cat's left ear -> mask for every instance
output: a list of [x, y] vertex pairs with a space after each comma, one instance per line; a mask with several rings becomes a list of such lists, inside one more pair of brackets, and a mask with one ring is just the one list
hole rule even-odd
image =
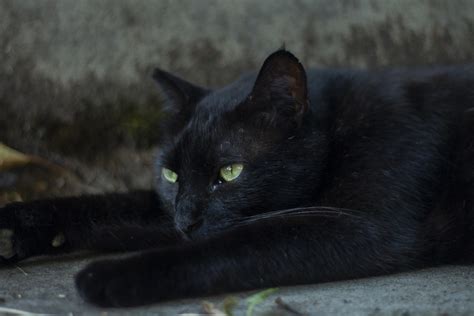
[[292, 120], [299, 124], [309, 106], [306, 73], [302, 65], [294, 55], [285, 50], [280, 50], [267, 57], [258, 75], [255, 83], [246, 105], [247, 111], [260, 112], [277, 121], [279, 117], [284, 121]]
[[160, 93], [164, 99], [163, 105], [163, 109], [168, 115], [172, 122], [173, 128], [180, 129], [187, 122], [194, 111], [196, 105], [205, 95], [209, 93], [209, 89], [202, 88], [178, 77], [168, 72], [156, 68], [153, 73], [153, 78], [158, 84]]

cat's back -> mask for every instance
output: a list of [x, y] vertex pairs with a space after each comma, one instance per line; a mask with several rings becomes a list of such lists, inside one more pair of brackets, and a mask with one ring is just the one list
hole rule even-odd
[[[403, 68], [372, 71], [333, 69], [311, 69], [308, 73], [308, 83], [312, 109], [315, 118], [324, 117], [338, 150], [331, 160], [338, 161], [341, 152], [350, 157], [360, 157], [365, 162], [356, 166], [367, 166], [385, 161], [392, 161], [389, 165], [394, 166], [419, 161], [423, 162], [404, 171], [397, 167], [394, 183], [404, 185], [416, 174], [426, 177], [423, 186], [413, 186], [426, 196], [430, 205], [426, 222], [429, 238], [437, 243], [435, 257], [448, 258], [454, 248], [459, 246], [465, 251], [461, 258], [474, 261], [474, 65], [461, 65], [423, 68]], [[340, 170], [348, 159], [342, 159], [336, 170]], [[371, 153], [377, 153], [376, 157], [370, 158]]]
[[465, 110], [474, 106], [474, 63], [464, 65], [423, 67], [406, 67], [366, 70], [343, 68], [312, 68], [307, 71], [310, 102], [316, 105], [322, 101], [335, 100], [339, 98], [349, 98], [355, 95], [367, 97], [367, 101], [371, 101], [370, 96], [376, 96], [380, 101], [390, 103], [410, 103], [416, 106], [422, 103], [451, 103], [456, 100], [455, 104], [450, 110]]
[[[474, 63], [469, 65], [399, 68], [372, 70], [342, 69], [327, 69], [311, 68], [307, 73], [310, 104], [315, 119], [321, 124], [325, 124], [329, 121], [338, 121], [357, 128], [363, 125], [371, 125], [384, 122], [387, 126], [398, 120], [404, 120], [407, 124], [416, 120], [435, 125], [451, 125], [450, 129], [456, 129], [460, 126], [459, 122], [469, 120], [474, 114]], [[355, 124], [357, 120], [361, 124]]]

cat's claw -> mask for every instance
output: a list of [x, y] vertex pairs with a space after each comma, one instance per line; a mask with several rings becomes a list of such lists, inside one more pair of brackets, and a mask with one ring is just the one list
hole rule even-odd
[[0, 229], [0, 259], [10, 259], [15, 256], [14, 246], [13, 241], [14, 231], [10, 229]]

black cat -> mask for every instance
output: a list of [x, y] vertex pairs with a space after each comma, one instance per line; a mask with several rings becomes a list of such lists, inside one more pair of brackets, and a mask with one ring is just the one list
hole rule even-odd
[[79, 292], [88, 301], [101, 306], [132, 306], [179, 298], [286, 285], [321, 282], [378, 275], [445, 263], [474, 261], [474, 69], [467, 67], [382, 71], [312, 70], [307, 73], [295, 57], [282, 49], [269, 56], [257, 76], [250, 75], [222, 89], [213, 91], [197, 87], [159, 69], [153, 74], [165, 97], [169, 119], [163, 126], [164, 137], [156, 164], [156, 191], [70, 198], [11, 204], [0, 210], [0, 256], [5, 260], [19, 260], [33, 255], [60, 253], [77, 249], [122, 250], [152, 249], [121, 260], [99, 261], [88, 266], [78, 275], [76, 281]]

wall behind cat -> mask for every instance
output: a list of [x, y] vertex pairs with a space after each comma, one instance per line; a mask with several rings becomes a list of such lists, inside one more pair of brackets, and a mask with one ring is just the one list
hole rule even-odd
[[[400, 0], [396, 1], [268, 0], [252, 1], [184, 0], [138, 1], [116, 0], [93, 1], [55, 0], [0, 1], [0, 137], [0, 141], [25, 153], [39, 155], [72, 171], [87, 188], [79, 191], [125, 190], [134, 187], [149, 187], [152, 181], [150, 172], [153, 147], [159, 136], [156, 128], [161, 116], [159, 109], [160, 99], [150, 76], [152, 68], [158, 66], [202, 85], [218, 86], [233, 80], [243, 72], [258, 68], [265, 56], [284, 44], [307, 66], [351, 66], [369, 68], [380, 66], [469, 62], [474, 59], [474, 2], [469, 0], [449, 1], [422, 1]], [[59, 194], [78, 191], [58, 189]]]

